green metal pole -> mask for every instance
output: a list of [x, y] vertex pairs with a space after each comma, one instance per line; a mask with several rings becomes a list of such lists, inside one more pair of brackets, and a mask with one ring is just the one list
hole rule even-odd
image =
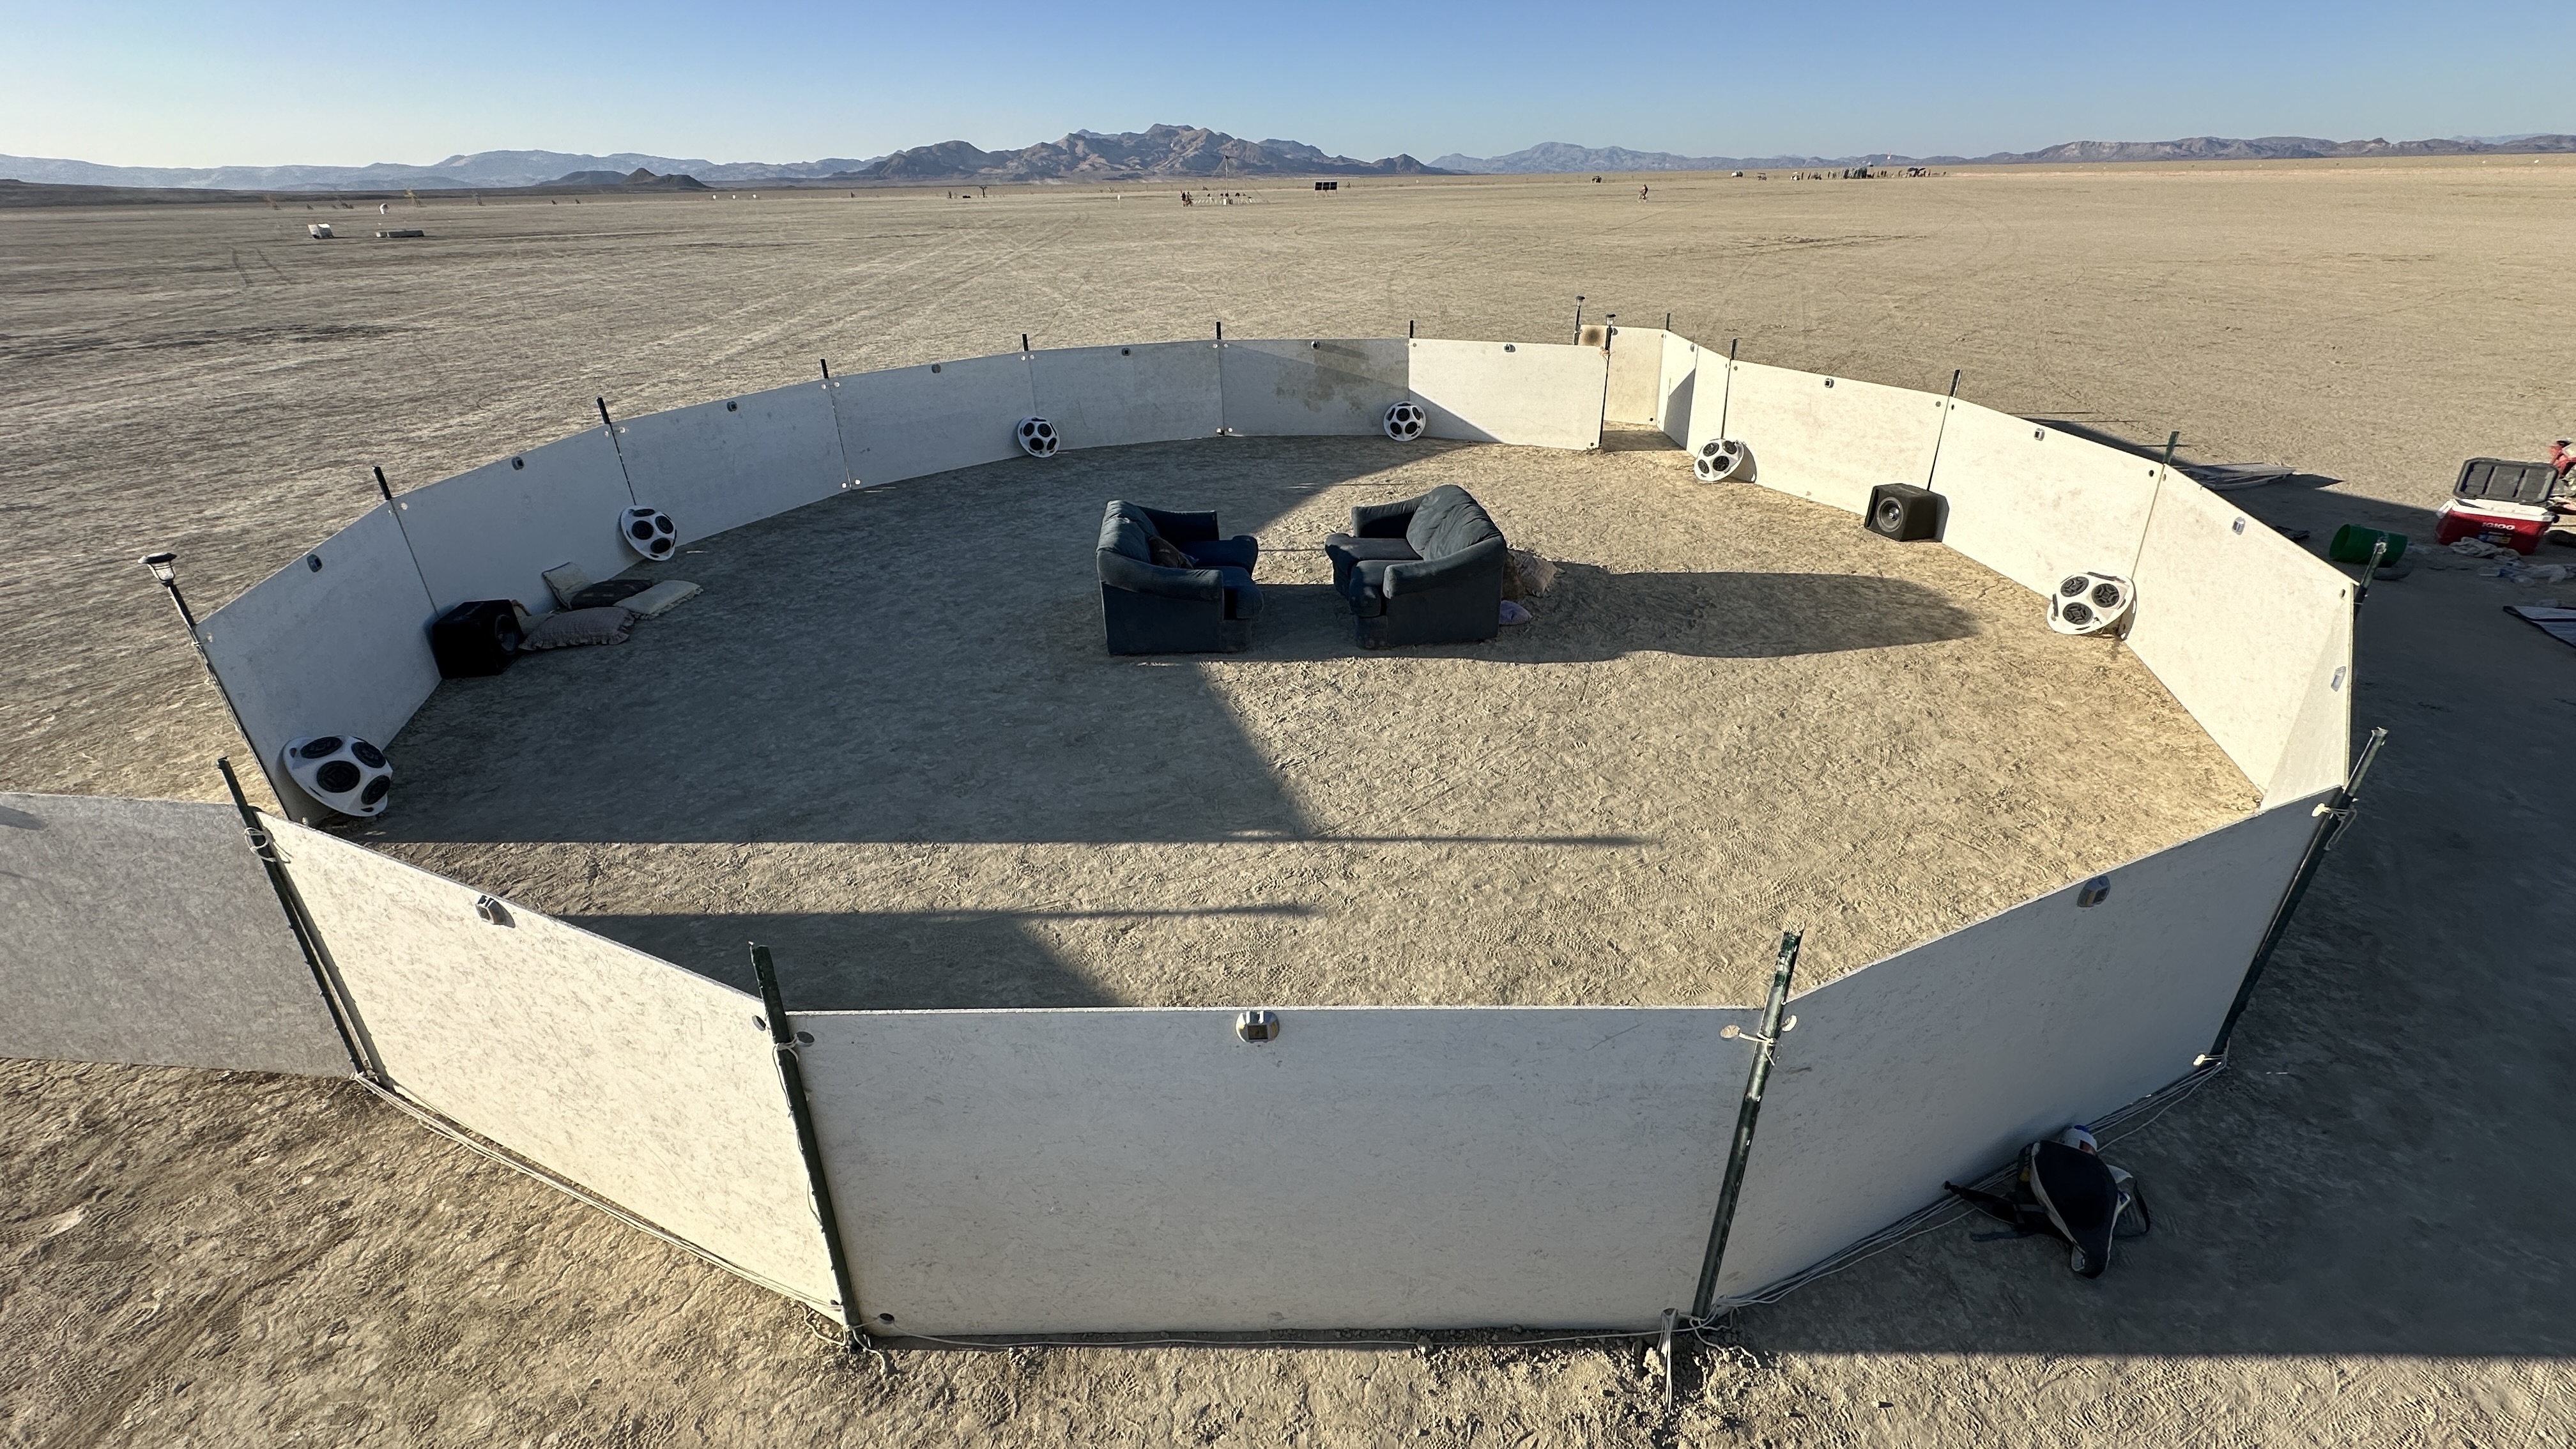
[[1789, 990], [1801, 944], [1801, 934], [1787, 931], [1781, 938], [1774, 975], [1759, 1034], [1754, 1037], [1756, 1052], [1739, 1112], [1731, 1150], [1693, 1302], [1692, 1317], [1705, 1320], [1710, 1312], [1727, 1240], [1740, 1197], [1763, 1096], [1773, 1061]]
[[844, 1346], [854, 1351], [864, 1347], [859, 1300], [821, 1154], [799, 1059], [797, 1039], [791, 1028], [769, 949], [755, 942], [750, 950], [779, 1074], [806, 1170], [845, 1327]]

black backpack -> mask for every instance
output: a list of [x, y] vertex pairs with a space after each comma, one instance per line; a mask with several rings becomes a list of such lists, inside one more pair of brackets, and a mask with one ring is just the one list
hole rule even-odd
[[[2070, 1268], [2081, 1277], [2096, 1278], [2108, 1267], [2113, 1241], [2144, 1236], [2153, 1226], [2143, 1193], [2131, 1175], [2085, 1150], [2047, 1139], [2025, 1146], [2010, 1197], [1945, 1182], [1944, 1188], [1989, 1215], [2012, 1226], [2009, 1234], [1981, 1235], [1980, 1240], [2050, 1233], [2071, 1245]], [[2124, 1220], [2134, 1217], [2136, 1226], [2124, 1229]]]

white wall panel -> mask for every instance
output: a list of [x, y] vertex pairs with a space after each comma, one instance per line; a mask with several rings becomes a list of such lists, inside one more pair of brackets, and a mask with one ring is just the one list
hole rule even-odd
[[278, 761], [285, 743], [297, 736], [350, 733], [387, 747], [440, 680], [425, 630], [436, 611], [390, 508], [381, 505], [203, 620], [196, 631], [284, 806], [300, 816], [315, 816], [321, 809], [291, 783]]
[[[1921, 392], [1738, 361], [1733, 365], [1723, 406], [1725, 436], [1746, 442], [1753, 460], [1753, 482], [1858, 514], [1865, 511], [1872, 487], [1889, 483], [1923, 484], [1932, 470], [1941, 399]], [[1724, 365], [1713, 361], [1701, 374], [1700, 388], [1704, 397], [1710, 373]]]
[[1944, 1179], [1966, 1181], [2006, 1162], [2025, 1142], [2110, 1111], [2184, 1076], [2212, 1042], [2315, 824], [2304, 800], [2238, 822], [2111, 872], [2108, 900], [2079, 909], [2073, 885], [1824, 985], [1795, 999], [1799, 1027], [1782, 1041], [1718, 1291], [1740, 1297], [1808, 1265], [1941, 1197]]
[[0, 793], [0, 1027], [0, 1056], [344, 1076], [352, 1066], [265, 872], [245, 839], [239, 813], [229, 804]]
[[556, 607], [542, 573], [570, 561], [595, 578], [606, 580], [640, 560], [619, 537], [619, 514], [634, 503], [614, 440], [605, 427], [588, 430], [398, 496], [395, 505], [437, 611], [475, 600], [512, 599], [539, 615]]
[[1027, 357], [1014, 353], [849, 375], [831, 380], [847, 467], [863, 485], [873, 486], [1022, 455], [1013, 435], [1018, 422], [1036, 412]]
[[1387, 407], [1408, 397], [1409, 341], [1390, 339], [1228, 339], [1219, 351], [1223, 398], [1223, 422], [1228, 431], [1241, 436], [1380, 436]]
[[[1945, 499], [1946, 519], [1942, 539], [1950, 548], [2045, 596], [2064, 576], [2089, 570], [2126, 577], [2134, 562], [2161, 468], [2152, 461], [1982, 406], [1952, 401], [1933, 487]], [[2197, 487], [2175, 475], [2166, 488]]]
[[477, 919], [477, 891], [312, 830], [278, 827], [290, 872], [353, 1003], [360, 1028], [395, 1084], [441, 1113], [669, 1231], [818, 1305], [833, 1298], [829, 1261], [757, 998], [525, 909], [510, 907], [507, 925]]
[[2137, 569], [2137, 610], [2127, 644], [2271, 801], [2307, 794], [2342, 782], [2349, 742], [2352, 581], [2215, 494], [2176, 474], [2157, 501]]
[[1750, 1050], [1718, 1032], [1758, 1017], [1739, 1009], [1315, 1008], [1285, 1010], [1280, 1038], [1257, 1046], [1236, 1038], [1233, 1012], [1183, 1009], [796, 1014], [824, 1155], [867, 1317], [895, 1315], [887, 1331], [958, 1332], [1533, 1324], [1647, 1326], [1669, 1305], [1688, 1309]]
[[1658, 425], [1664, 337], [1670, 335], [1658, 328], [1612, 327], [1608, 352], [1604, 415], [1606, 420], [1637, 425]]
[[1430, 415], [1427, 435], [1441, 438], [1575, 449], [1597, 448], [1607, 374], [1606, 355], [1600, 349], [1567, 345], [1420, 340], [1410, 343], [1409, 389]]
[[635, 500], [670, 514], [684, 541], [693, 541], [835, 495], [849, 485], [853, 476], [845, 463], [829, 384], [820, 380], [638, 417], [618, 425], [618, 441]]
[[1048, 350], [1031, 353], [1029, 365], [1034, 412], [1054, 423], [1067, 449], [1080, 449], [1215, 436], [1224, 425], [1218, 344], [1210, 340]]
[[1656, 423], [1676, 445], [1689, 446], [1701, 350], [1697, 344], [1678, 334], [1667, 332], [1663, 336], [1659, 369]]

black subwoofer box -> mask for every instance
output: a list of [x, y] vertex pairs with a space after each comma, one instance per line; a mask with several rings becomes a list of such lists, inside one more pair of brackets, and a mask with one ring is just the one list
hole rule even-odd
[[1926, 540], [1936, 537], [1940, 521], [1940, 499], [1932, 490], [1911, 485], [1887, 484], [1873, 487], [1863, 524], [1871, 531], [1899, 542]]
[[514, 600], [486, 600], [463, 603], [440, 615], [429, 628], [433, 654], [442, 678], [480, 677], [500, 674], [519, 650], [524, 637], [523, 613]]

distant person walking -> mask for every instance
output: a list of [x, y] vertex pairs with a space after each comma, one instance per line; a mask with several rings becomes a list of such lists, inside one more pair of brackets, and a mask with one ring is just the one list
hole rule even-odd
[[1641, 202], [1648, 199], [1649, 191], [1649, 187], [1645, 185], [1641, 185], [1640, 190], [1640, 198]]

